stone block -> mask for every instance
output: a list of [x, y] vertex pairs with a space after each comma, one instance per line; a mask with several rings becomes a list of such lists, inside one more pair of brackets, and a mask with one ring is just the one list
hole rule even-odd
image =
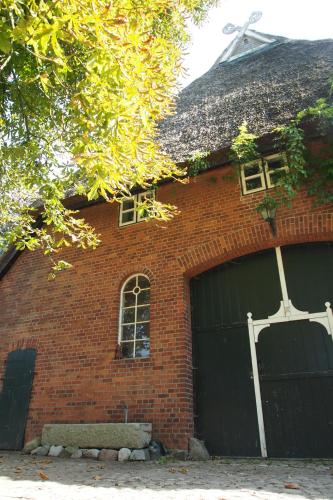
[[204, 442], [199, 440], [199, 439], [193, 437], [189, 439], [189, 455], [190, 459], [195, 460], [208, 460], [210, 457], [207, 449], [205, 446]]
[[72, 446], [67, 446], [64, 450], [66, 453], [66, 455], [71, 457], [72, 455], [78, 451], [78, 447]]
[[141, 449], [147, 447], [151, 439], [152, 425], [143, 423], [101, 423], [97, 424], [46, 424], [43, 429], [42, 436], [42, 445], [57, 445], [61, 442], [63, 446], [76, 446], [82, 448], [108, 448], [112, 449], [129, 448]]
[[102, 449], [98, 457], [98, 460], [103, 461], [117, 461], [118, 459], [118, 452], [117, 450], [107, 449]]
[[37, 448], [41, 445], [41, 438], [39, 437], [37, 437], [32, 440], [26, 443], [22, 451], [23, 453], [27, 454], [31, 453], [31, 451]]
[[129, 459], [131, 455], [131, 450], [127, 448], [122, 448], [119, 450], [118, 457], [118, 461], [120, 461], [120, 462], [129, 460]]
[[62, 446], [58, 446], [52, 445], [49, 450], [49, 451], [48, 455], [53, 457], [57, 457], [61, 456], [62, 452], [64, 451], [64, 447]]
[[42, 445], [44, 446], [40, 446], [31, 451], [31, 455], [43, 456], [47, 456], [49, 452], [50, 446], [46, 445]]
[[98, 459], [100, 452], [100, 450], [98, 449], [82, 449], [82, 457], [85, 458], [89, 458]]
[[71, 458], [73, 459], [77, 459], [82, 458], [82, 450], [80, 449], [78, 449], [72, 453]]
[[140, 449], [134, 450], [132, 451], [129, 459], [132, 461], [145, 461], [150, 459], [149, 451], [146, 447], [145, 449]]

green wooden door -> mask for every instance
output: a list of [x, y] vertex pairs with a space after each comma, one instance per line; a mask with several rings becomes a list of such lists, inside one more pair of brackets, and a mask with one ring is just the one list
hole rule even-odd
[[234, 260], [200, 275], [191, 281], [194, 383], [195, 397], [195, 423], [198, 437], [204, 440], [211, 454], [229, 456], [260, 456], [260, 448], [247, 323], [247, 312], [252, 311], [259, 316], [275, 312], [280, 299], [279, 282], [274, 250], [269, 251]]
[[[306, 320], [273, 325], [260, 332], [257, 348], [260, 382], [268, 455], [272, 457], [333, 457], [333, 338], [321, 324]], [[312, 313], [325, 311], [325, 301], [333, 302], [333, 244], [321, 243], [317, 244], [291, 246], [282, 248], [282, 255], [289, 298], [294, 306], [299, 310]]]
[[[276, 255], [275, 249], [238, 259], [208, 271], [191, 280], [195, 414], [195, 424], [197, 436], [205, 441], [210, 452], [215, 455], [234, 456], [259, 456], [260, 452], [257, 407], [254, 390], [247, 315], [250, 310], [254, 319], [267, 318], [279, 310], [282, 292]], [[277, 457], [333, 457], [333, 340], [321, 324], [307, 321], [295, 321], [271, 325], [260, 333], [256, 347], [261, 393], [261, 397], [268, 456]], [[331, 242], [281, 248], [289, 298], [297, 309], [313, 313], [325, 310], [325, 301], [333, 302], [333, 251]]]
[[23, 445], [24, 435], [29, 406], [30, 394], [32, 386], [36, 353], [35, 349], [24, 349], [12, 352], [8, 355], [3, 385], [3, 389], [0, 395], [0, 449], [13, 450], [20, 450]]

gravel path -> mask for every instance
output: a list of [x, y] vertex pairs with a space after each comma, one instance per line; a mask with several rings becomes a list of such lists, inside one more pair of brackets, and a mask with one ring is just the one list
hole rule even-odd
[[[333, 500], [333, 461], [281, 461], [247, 460], [216, 460], [204, 462], [128, 463], [103, 463], [88, 459], [61, 459], [26, 456], [16, 452], [0, 452], [0, 500], [16, 499], [25, 500], [147, 500], [239, 500], [252, 499], [269, 500], [302, 499]], [[286, 489], [287, 484], [294, 489]]]

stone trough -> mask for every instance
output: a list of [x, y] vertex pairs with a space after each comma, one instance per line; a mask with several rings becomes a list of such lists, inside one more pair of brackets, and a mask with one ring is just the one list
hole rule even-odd
[[74, 446], [81, 448], [100, 448], [119, 449], [123, 448], [136, 449], [142, 449], [148, 447], [151, 440], [152, 430], [152, 424], [148, 423], [98, 423], [96, 424], [45, 424], [43, 428], [42, 437], [42, 445], [53, 446], [51, 445]]

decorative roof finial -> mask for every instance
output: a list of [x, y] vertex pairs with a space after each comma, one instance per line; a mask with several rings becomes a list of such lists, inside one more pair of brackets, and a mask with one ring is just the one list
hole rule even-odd
[[[276, 40], [268, 35], [260, 34], [255, 31], [249, 29], [249, 26], [259, 21], [262, 16], [262, 12], [258, 11], [253, 11], [243, 26], [239, 26], [229, 23], [223, 28], [223, 34], [231, 34], [238, 31], [237, 35], [229, 46], [223, 53], [218, 62], [224, 62], [254, 50], [256, 48], [261, 47], [266, 44]], [[249, 37], [252, 41], [251, 48], [245, 49], [245, 45], [248, 43]]]
[[244, 27], [238, 26], [236, 26], [231, 23], [226, 24], [223, 29], [223, 33], [226, 34], [231, 34], [235, 32], [236, 31], [240, 31], [239, 36], [241, 36], [245, 33], [248, 28], [250, 24], [254, 24], [260, 20], [262, 16], [262, 12], [260, 11], [254, 11], [250, 16], [248, 20], [243, 26]]

